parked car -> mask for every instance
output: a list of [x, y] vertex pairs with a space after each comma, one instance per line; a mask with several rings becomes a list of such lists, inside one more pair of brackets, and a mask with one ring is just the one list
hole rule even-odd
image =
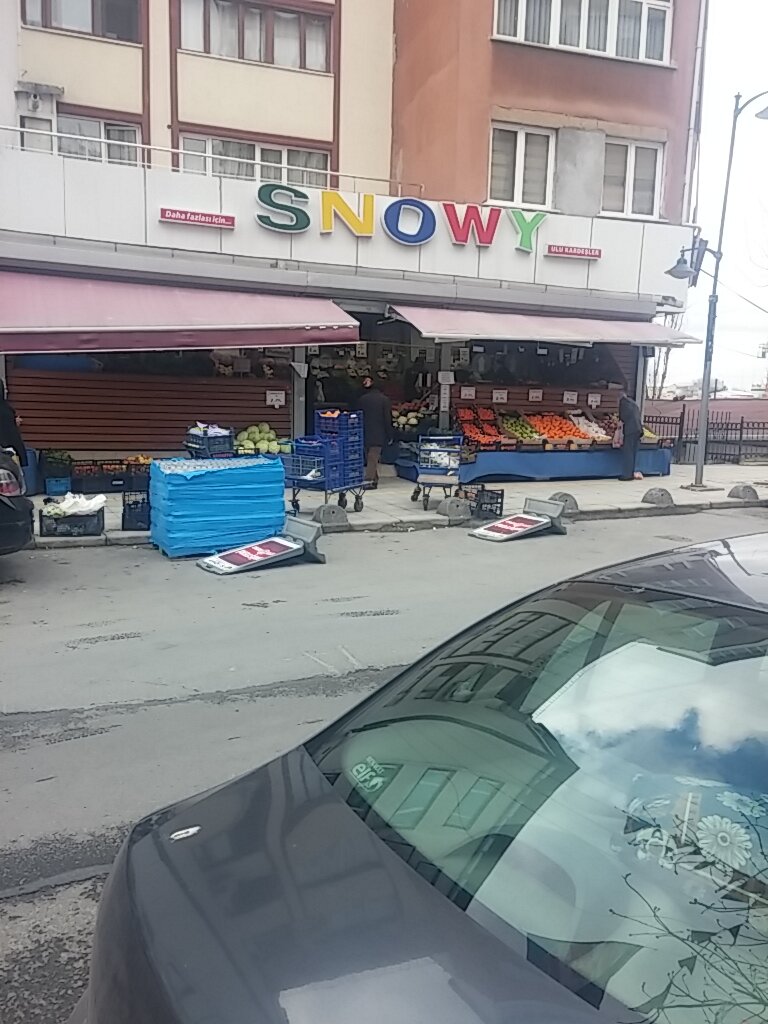
[[13, 457], [0, 449], [0, 555], [11, 554], [24, 548], [33, 539], [33, 504], [24, 494], [24, 479], [22, 471]]
[[115, 864], [100, 906], [88, 993], [71, 1021], [90, 1024], [279, 1024], [509, 1024], [661, 1021], [667, 1024], [735, 1024], [766, 1019], [768, 984], [768, 537], [764, 535], [702, 545], [612, 568], [545, 589], [492, 615], [429, 654], [303, 746], [235, 781], [152, 815], [134, 827]]

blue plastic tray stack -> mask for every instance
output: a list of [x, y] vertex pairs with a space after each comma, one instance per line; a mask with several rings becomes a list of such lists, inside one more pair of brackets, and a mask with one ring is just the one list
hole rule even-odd
[[328, 476], [333, 478], [335, 466], [339, 467], [336, 474], [338, 481], [332, 479], [330, 484], [333, 488], [358, 486], [363, 482], [365, 473], [364, 456], [364, 418], [362, 412], [341, 412], [336, 415], [328, 415], [318, 410], [314, 418], [315, 434], [326, 446], [326, 464]]
[[151, 520], [151, 541], [170, 558], [215, 553], [282, 533], [285, 523], [284, 468], [279, 458], [244, 458], [191, 460], [179, 459], [158, 460], [152, 463], [150, 480]]

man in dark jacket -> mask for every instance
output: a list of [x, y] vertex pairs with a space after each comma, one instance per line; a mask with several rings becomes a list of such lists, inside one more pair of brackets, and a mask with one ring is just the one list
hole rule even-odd
[[363, 391], [358, 401], [358, 409], [364, 415], [364, 442], [366, 453], [366, 479], [374, 489], [378, 484], [378, 467], [383, 449], [393, 437], [391, 401], [375, 386], [373, 378], [367, 376], [363, 381]]
[[619, 479], [625, 481], [641, 478], [635, 471], [637, 455], [644, 430], [639, 405], [623, 391], [619, 404], [619, 418], [623, 426], [622, 461], [622, 474]]

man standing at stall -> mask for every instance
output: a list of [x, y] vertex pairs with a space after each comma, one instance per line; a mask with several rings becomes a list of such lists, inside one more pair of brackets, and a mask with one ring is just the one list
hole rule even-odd
[[623, 481], [629, 481], [635, 479], [642, 479], [642, 475], [635, 470], [637, 456], [644, 430], [639, 405], [623, 391], [619, 403], [619, 417], [623, 433], [623, 438], [621, 446], [622, 460], [622, 474], [619, 479]]
[[366, 479], [372, 488], [378, 487], [378, 468], [383, 448], [391, 441], [393, 432], [391, 404], [389, 400], [376, 386], [372, 377], [367, 376], [362, 381], [363, 391], [358, 401], [358, 409], [364, 415], [364, 441], [366, 457]]

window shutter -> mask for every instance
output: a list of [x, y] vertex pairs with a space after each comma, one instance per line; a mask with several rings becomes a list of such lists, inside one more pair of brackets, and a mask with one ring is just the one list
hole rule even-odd
[[519, 0], [499, 0], [498, 5], [497, 34], [502, 36], [517, 37], [518, 33]]
[[526, 133], [525, 142], [524, 171], [523, 182], [522, 203], [536, 205], [544, 205], [547, 201], [547, 195], [549, 156], [550, 138], [546, 135], [530, 133]]

